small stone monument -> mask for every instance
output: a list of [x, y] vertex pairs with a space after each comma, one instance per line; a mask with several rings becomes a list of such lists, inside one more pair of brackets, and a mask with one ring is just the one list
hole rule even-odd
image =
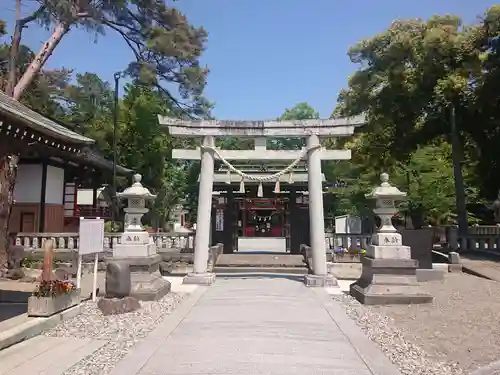
[[376, 201], [374, 212], [381, 220], [381, 224], [372, 237], [372, 243], [368, 248], [366, 254], [362, 259], [362, 276], [350, 286], [350, 294], [363, 304], [372, 305], [399, 304], [426, 303], [432, 302], [433, 297], [421, 289], [417, 281], [416, 272], [418, 261], [411, 258], [411, 247], [402, 245], [402, 236], [397, 232], [392, 223], [392, 217], [397, 211], [394, 202], [406, 200], [406, 194], [390, 184], [388, 174], [384, 173], [381, 176], [381, 185], [373, 189], [366, 197]]
[[[24, 256], [24, 248], [20, 245], [16, 245], [16, 233], [11, 233], [9, 236], [9, 242], [7, 252], [7, 269], [5, 273], [5, 277], [14, 280], [22, 279], [26, 276], [23, 270], [22, 263]], [[1, 275], [1, 269], [0, 271], [0, 277]]]
[[[124, 209], [125, 213], [125, 230], [121, 237], [121, 243], [117, 244], [113, 247], [113, 257], [110, 261], [118, 263], [125, 263], [129, 265], [130, 269], [130, 296], [134, 297], [140, 300], [157, 300], [161, 298], [169, 292], [171, 287], [170, 283], [161, 276], [159, 270], [159, 265], [162, 260], [150, 235], [143, 227], [141, 221], [143, 215], [149, 211], [146, 207], [146, 201], [152, 201], [157, 197], [141, 184], [142, 177], [139, 173], [133, 176], [134, 181], [132, 186], [117, 194], [118, 199], [126, 199], [128, 202], [128, 207]], [[118, 285], [114, 287], [120, 289]]]

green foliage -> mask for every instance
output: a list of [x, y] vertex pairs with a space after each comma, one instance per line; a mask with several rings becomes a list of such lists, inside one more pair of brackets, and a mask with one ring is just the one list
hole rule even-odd
[[160, 92], [144, 86], [134, 85], [127, 85], [125, 89], [125, 95], [120, 105], [118, 148], [119, 161], [122, 165], [126, 165], [143, 175], [143, 184], [155, 192], [158, 196], [148, 217], [151, 224], [162, 226], [168, 219], [172, 208], [184, 198], [187, 179], [186, 169], [174, 163], [171, 158], [171, 152], [174, 145], [173, 139], [160, 126], [157, 119], [157, 115], [168, 115], [171, 109]]
[[[422, 216], [423, 220], [432, 223], [448, 223], [454, 219], [455, 195], [453, 182], [454, 178], [448, 141], [451, 130], [450, 105], [456, 109], [456, 121], [461, 149], [457, 148], [457, 164], [460, 163], [465, 177], [467, 201], [471, 203], [494, 199], [500, 186], [500, 154], [497, 146], [500, 140], [498, 108], [500, 103], [500, 89], [498, 83], [500, 76], [500, 6], [496, 5], [487, 10], [480, 22], [474, 25], [464, 26], [459, 18], [452, 15], [432, 17], [428, 20], [412, 20], [394, 21], [387, 30], [358, 43], [348, 51], [352, 62], [358, 65], [358, 70], [349, 78], [348, 87], [341, 92], [333, 115], [347, 116], [362, 113], [367, 114], [368, 124], [350, 140], [343, 142], [343, 146], [353, 149], [353, 163], [366, 180], [383, 171], [390, 173], [398, 186], [408, 189], [410, 199], [405, 208], [410, 214]], [[357, 206], [354, 197], [349, 198], [349, 191], [356, 188], [349, 187], [341, 195], [349, 207]], [[347, 171], [346, 178], [352, 178], [352, 171]]]
[[[285, 109], [284, 113], [277, 119], [281, 121], [292, 120], [298, 120], [319, 119], [319, 113], [306, 102], [302, 102], [297, 104], [290, 109]], [[268, 149], [283, 150], [299, 150], [305, 145], [305, 141], [303, 138], [287, 137], [280, 137], [278, 138], [272, 138], [267, 141], [267, 145]]]
[[[12, 40], [21, 40], [23, 28], [35, 22], [48, 29], [64, 29], [64, 33], [57, 35], [56, 30], [51, 37], [61, 38], [74, 29], [79, 28], [95, 34], [96, 38], [111, 33], [117, 33], [132, 52], [135, 59], [123, 67], [124, 73], [139, 83], [157, 88], [177, 108], [177, 114], [187, 114], [193, 116], [205, 116], [211, 106], [202, 95], [205, 86], [208, 69], [200, 65], [199, 58], [204, 50], [208, 35], [204, 29], [190, 25], [186, 17], [175, 8], [167, 6], [165, 2], [154, 0], [122, 0], [88, 1], [66, 0], [38, 0], [39, 6], [33, 13], [17, 21], [21, 27], [15, 29]], [[36, 59], [32, 56], [25, 62], [42, 61], [42, 68], [51, 52], [50, 47], [45, 45], [41, 55]], [[20, 72], [16, 75], [18, 79], [23, 76], [27, 77], [39, 73], [37, 69]], [[0, 25], [0, 35], [6, 31], [3, 21]], [[177, 87], [177, 92], [171, 90]], [[9, 55], [9, 60], [14, 57]]]
[[[451, 155], [451, 147], [448, 143], [442, 142], [437, 144], [419, 148], [412, 153], [408, 163], [397, 165], [394, 169], [391, 179], [394, 184], [408, 193], [408, 200], [401, 206], [404, 212], [416, 219], [432, 225], [438, 225], [455, 223], [455, 192], [453, 170]], [[475, 202], [478, 197], [478, 190], [470, 185], [467, 189], [467, 196], [470, 202]], [[465, 176], [466, 180], [471, 178], [469, 171], [465, 168]]]

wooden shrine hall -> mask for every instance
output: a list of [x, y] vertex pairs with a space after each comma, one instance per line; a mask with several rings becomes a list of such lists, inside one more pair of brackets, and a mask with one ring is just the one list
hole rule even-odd
[[[92, 217], [99, 216], [104, 218], [112, 216], [103, 208], [96, 207], [94, 202], [93, 210], [81, 212], [77, 206], [76, 199], [78, 188], [85, 187], [96, 189], [107, 183], [111, 183], [113, 164], [92, 149], [93, 140], [67, 128], [54, 120], [43, 116], [10, 97], [0, 92], [0, 151], [19, 155], [17, 177], [14, 192], [14, 202], [8, 228], [12, 232], [72, 232], [78, 230], [80, 216]], [[131, 170], [117, 166], [117, 174], [131, 174]]]
[[[230, 253], [237, 251], [274, 251], [296, 253], [300, 253], [300, 245], [309, 242], [309, 209], [308, 176], [305, 163], [301, 161], [290, 175], [281, 176], [278, 186], [276, 181], [263, 182], [261, 188], [257, 181], [248, 181], [242, 185], [240, 177], [223, 165], [214, 174], [211, 227], [211, 243], [224, 243], [224, 253]], [[245, 173], [258, 176], [275, 173], [287, 167], [283, 163], [273, 162], [265, 164], [234, 164], [234, 166]], [[324, 174], [321, 181], [325, 181]]]

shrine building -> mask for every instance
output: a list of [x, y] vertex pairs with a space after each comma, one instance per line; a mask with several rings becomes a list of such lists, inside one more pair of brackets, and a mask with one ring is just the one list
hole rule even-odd
[[[302, 160], [289, 175], [280, 176], [279, 183], [272, 181], [260, 183], [256, 181], [247, 181], [242, 184], [240, 176], [232, 172], [224, 165], [214, 172], [211, 237], [213, 243], [223, 243], [226, 252], [260, 250], [299, 253], [301, 244], [309, 242], [309, 207], [308, 176], [306, 164]], [[276, 173], [287, 167], [281, 162], [270, 162], [266, 164], [233, 164], [236, 169], [253, 176], [263, 176]], [[325, 178], [322, 173], [321, 180], [325, 183]]]
[[[79, 216], [110, 218], [112, 212], [106, 207], [99, 207], [95, 198], [90, 207], [79, 207], [77, 203], [77, 189], [88, 188], [95, 191], [105, 184], [111, 184], [113, 164], [91, 148], [94, 141], [73, 131], [53, 120], [43, 116], [10, 97], [0, 92], [0, 148], [3, 152], [19, 154], [17, 177], [14, 192], [14, 203], [9, 223], [9, 231], [29, 233], [38, 232], [60, 233], [78, 231]], [[117, 166], [117, 174], [132, 174], [131, 170]]]

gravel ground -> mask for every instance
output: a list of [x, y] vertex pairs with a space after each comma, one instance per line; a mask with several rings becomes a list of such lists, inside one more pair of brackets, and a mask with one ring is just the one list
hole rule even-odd
[[500, 308], [500, 283], [465, 274], [448, 274], [444, 281], [425, 282], [421, 286], [435, 297], [433, 304], [380, 306], [363, 306], [349, 296], [339, 296], [335, 298], [342, 302], [348, 315], [353, 318], [371, 339], [377, 343], [391, 360], [398, 365], [403, 375], [462, 375], [500, 359], [500, 319], [498, 319]]
[[90, 301], [82, 303], [82, 313], [73, 318], [65, 321], [54, 328], [45, 332], [44, 335], [54, 337], [66, 337], [91, 338], [110, 341], [102, 347], [67, 370], [63, 375], [104, 375], [109, 374], [118, 361], [124, 357], [128, 352], [163, 320], [179, 303], [187, 295], [175, 293], [170, 293], [159, 301], [147, 302], [141, 302], [142, 308], [134, 312], [120, 315], [104, 316], [97, 307], [96, 303]]

